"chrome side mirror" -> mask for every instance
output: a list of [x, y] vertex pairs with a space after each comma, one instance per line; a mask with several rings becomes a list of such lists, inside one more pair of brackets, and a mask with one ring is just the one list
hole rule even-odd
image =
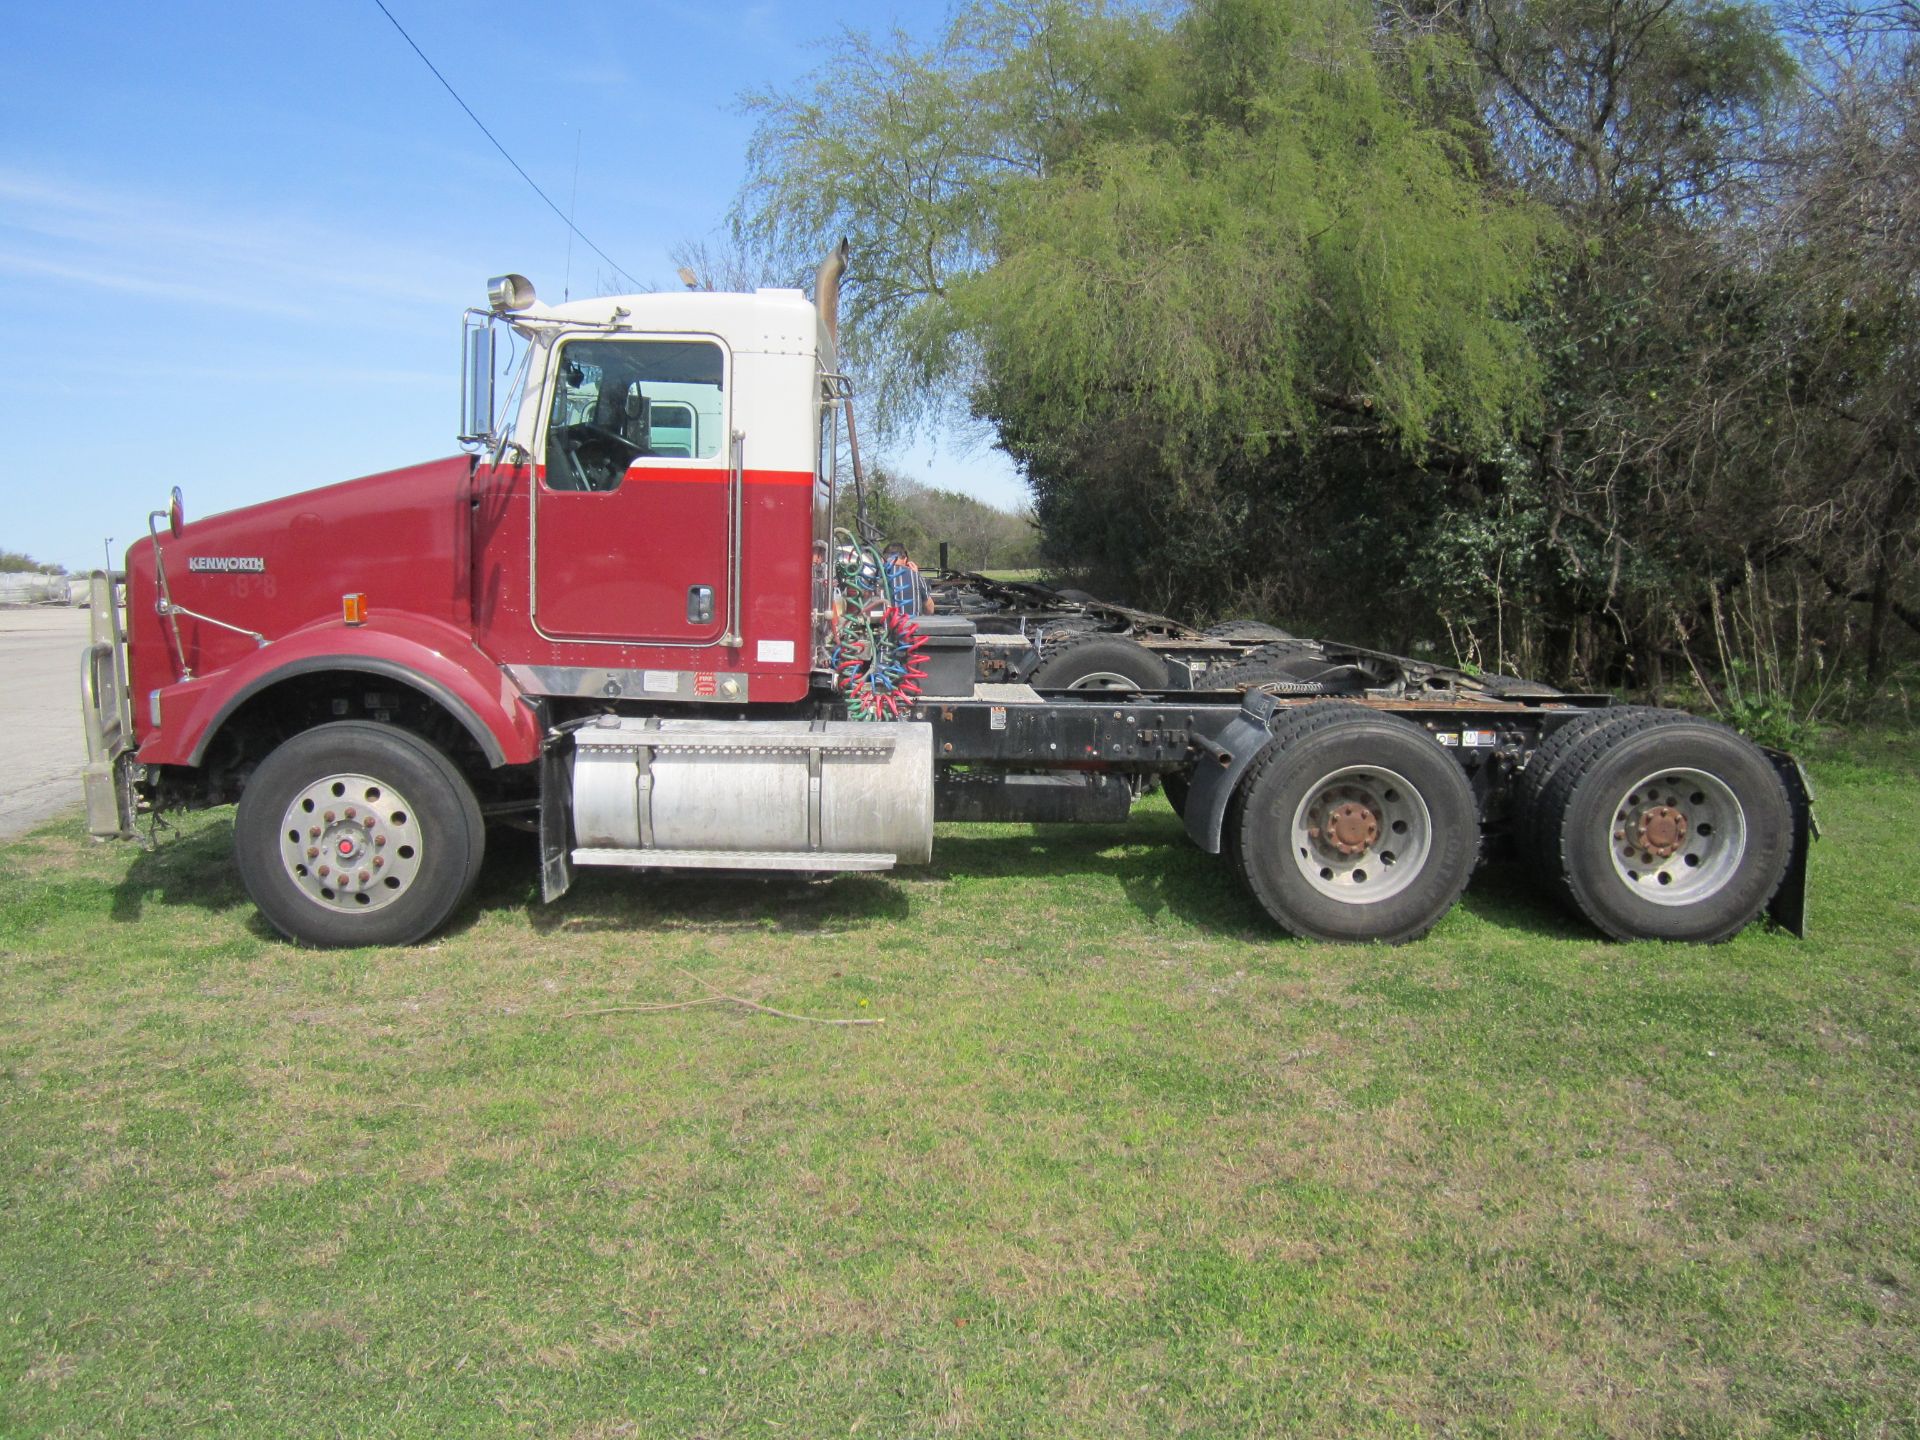
[[185, 526], [183, 491], [177, 486], [172, 487], [167, 512], [167, 518], [170, 534], [177, 539]]
[[464, 445], [486, 446], [494, 440], [495, 408], [496, 332], [487, 319], [469, 312], [463, 327], [463, 400], [459, 442]]

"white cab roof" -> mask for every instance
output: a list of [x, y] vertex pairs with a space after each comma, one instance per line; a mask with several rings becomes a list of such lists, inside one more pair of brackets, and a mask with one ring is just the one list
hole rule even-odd
[[612, 326], [636, 332], [694, 332], [720, 335], [735, 352], [783, 354], [831, 354], [822, 323], [813, 304], [798, 289], [765, 289], [748, 293], [689, 291], [599, 297], [552, 306], [538, 303], [511, 316], [511, 320], [559, 325]]

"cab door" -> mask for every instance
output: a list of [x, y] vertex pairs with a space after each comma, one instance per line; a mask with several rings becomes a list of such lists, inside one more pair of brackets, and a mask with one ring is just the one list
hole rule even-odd
[[729, 396], [730, 356], [717, 337], [582, 337], [561, 341], [556, 355], [533, 502], [532, 611], [537, 630], [554, 639], [694, 646], [714, 643], [726, 632], [730, 496]]

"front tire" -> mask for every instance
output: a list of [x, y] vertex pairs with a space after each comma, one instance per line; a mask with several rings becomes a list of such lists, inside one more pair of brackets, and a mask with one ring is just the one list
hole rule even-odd
[[325, 947], [410, 944], [439, 928], [464, 901], [478, 876], [484, 854], [485, 826], [471, 790], [453, 763], [433, 745], [394, 726], [355, 721], [319, 726], [284, 741], [255, 771], [240, 799], [235, 822], [236, 860], [242, 882], [265, 919], [297, 943]]
[[1228, 812], [1234, 838], [1224, 847], [1250, 892], [1274, 922], [1296, 936], [1329, 941], [1404, 943], [1424, 935], [1457, 901], [1473, 871], [1479, 844], [1479, 816], [1469, 785], [1457, 762], [1425, 733], [1405, 720], [1352, 705], [1309, 706], [1282, 724], [1245, 779]]

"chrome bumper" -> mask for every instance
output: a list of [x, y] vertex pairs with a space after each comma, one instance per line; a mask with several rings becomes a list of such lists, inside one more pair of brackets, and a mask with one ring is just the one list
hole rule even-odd
[[120, 575], [96, 569], [90, 577], [90, 641], [82, 655], [81, 674], [82, 717], [89, 757], [81, 772], [89, 832], [98, 837], [132, 837], [135, 809], [130, 773], [134, 741], [127, 690], [126, 650], [117, 597]]

